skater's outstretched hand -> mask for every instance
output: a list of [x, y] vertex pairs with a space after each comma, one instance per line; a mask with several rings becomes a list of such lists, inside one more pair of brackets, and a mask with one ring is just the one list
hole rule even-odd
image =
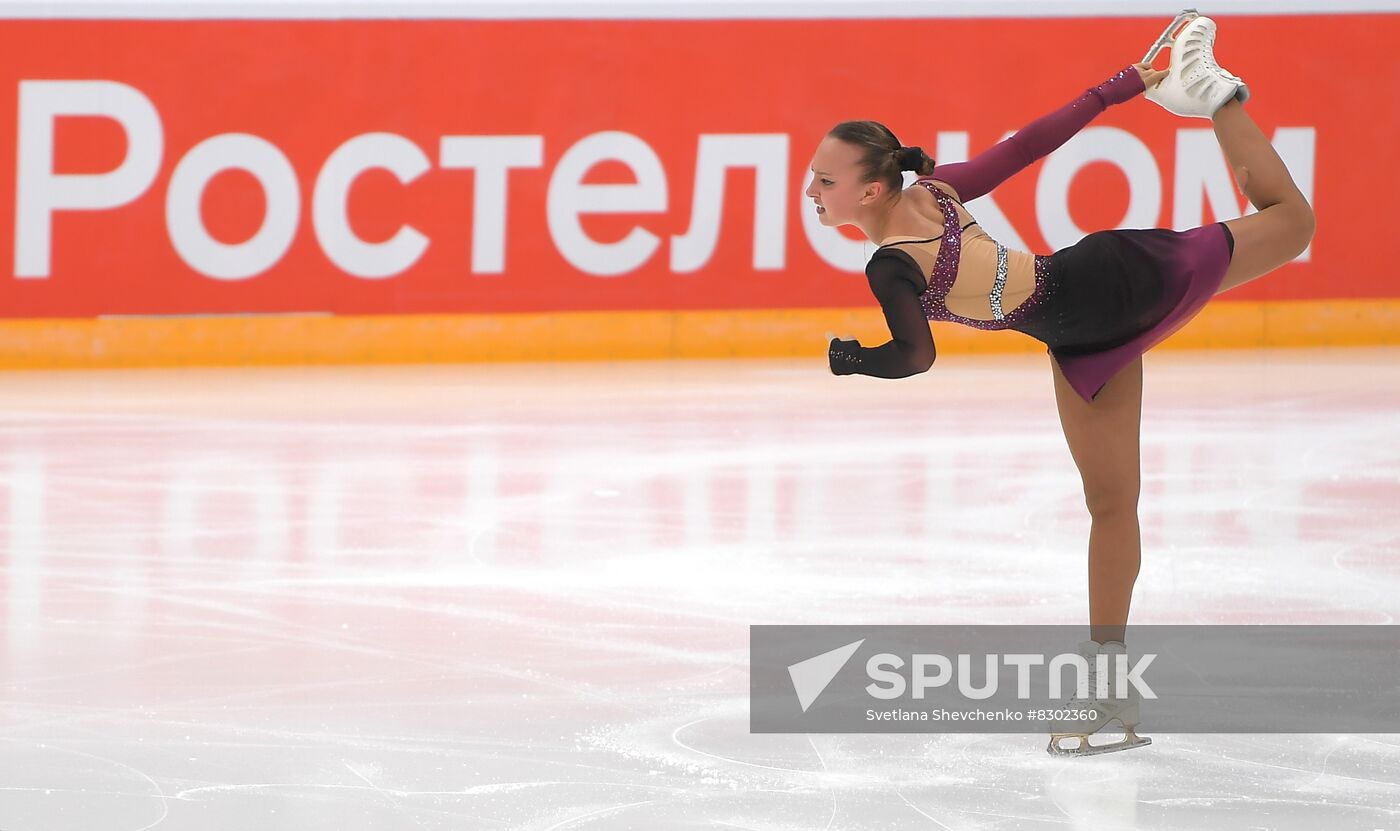
[[1152, 69], [1149, 64], [1139, 62], [1132, 65], [1137, 69], [1146, 89], [1151, 89], [1161, 82], [1168, 74], [1168, 70], [1160, 70]]

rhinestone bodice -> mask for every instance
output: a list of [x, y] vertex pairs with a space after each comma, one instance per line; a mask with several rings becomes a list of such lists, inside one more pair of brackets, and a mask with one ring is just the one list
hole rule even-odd
[[1049, 290], [1049, 256], [1034, 256], [1035, 287], [1032, 294], [1012, 311], [1003, 313], [1001, 302], [1008, 271], [1007, 248], [997, 243], [997, 273], [988, 299], [994, 318], [987, 320], [963, 317], [946, 309], [945, 300], [956, 279], [961, 259], [962, 230], [953, 199], [928, 179], [919, 179], [915, 183], [928, 189], [934, 196], [943, 216], [944, 229], [931, 274], [927, 276], [927, 288], [919, 297], [926, 319], [953, 322], [980, 329], [995, 330], [1011, 328], [1031, 317], [1044, 300]]

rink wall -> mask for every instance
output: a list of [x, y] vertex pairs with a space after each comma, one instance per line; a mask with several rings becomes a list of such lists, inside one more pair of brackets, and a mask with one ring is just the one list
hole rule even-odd
[[[176, 19], [160, 4], [0, 5], [0, 127], [0, 201], [0, 367], [48, 366], [821, 355], [826, 330], [878, 340], [887, 333], [861, 272], [874, 246], [819, 224], [804, 193], [812, 151], [830, 125], [851, 118], [876, 118], [944, 163], [966, 159], [1139, 58], [1176, 8], [1162, 4], [1113, 4], [1113, 18], [1094, 13], [1108, 4], [1053, 4], [1069, 17], [1025, 18], [1027, 3], [977, 3], [987, 18], [956, 16], [953, 3], [919, 7], [945, 16], [899, 19], [679, 19], [717, 6], [649, 4], [650, 19], [568, 18], [569, 3], [462, 6], [435, 19], [386, 19], [385, 4], [209, 4], [185, 4]], [[1400, 67], [1379, 59], [1400, 34], [1400, 15], [1368, 3], [1269, 6], [1290, 13], [1221, 15], [1217, 59], [1251, 83], [1250, 109], [1318, 213], [1317, 237], [1298, 260], [1217, 300], [1166, 345], [1220, 347], [1400, 343], [1400, 273], [1385, 257], [1397, 216], [1390, 193], [1400, 177]], [[1206, 121], [1177, 118], [1141, 98], [1110, 110], [1062, 148], [968, 207], [992, 236], [1011, 247], [1043, 254], [1105, 227], [1188, 227], [1240, 215], [1245, 205]], [[940, 352], [1042, 350], [1025, 336], [934, 324]]]

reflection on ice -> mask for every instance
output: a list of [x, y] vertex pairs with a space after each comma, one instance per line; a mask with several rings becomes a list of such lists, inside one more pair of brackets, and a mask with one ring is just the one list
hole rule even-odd
[[[1087, 760], [1050, 760], [1038, 735], [752, 735], [747, 732], [747, 626], [758, 623], [1068, 623], [1084, 618], [1086, 517], [1076, 474], [1059, 432], [1045, 356], [949, 357], [929, 375], [897, 382], [830, 377], [817, 362], [14, 373], [0, 378], [0, 686], [0, 828], [874, 828], [1394, 827], [1400, 794], [1400, 739], [1392, 737], [1156, 735], [1150, 749]], [[1400, 445], [1392, 428], [1400, 387], [1395, 350], [1149, 355], [1142, 456], [1144, 560], [1133, 611], [1139, 623], [1394, 623], [1400, 589]]]

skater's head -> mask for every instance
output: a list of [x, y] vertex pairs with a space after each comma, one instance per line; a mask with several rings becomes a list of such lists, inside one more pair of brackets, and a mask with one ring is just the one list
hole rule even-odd
[[848, 121], [835, 126], [818, 146], [811, 165], [814, 172], [812, 182], [805, 193], [823, 209], [819, 214], [822, 224], [835, 226], [855, 223], [873, 213], [886, 210], [903, 190], [903, 171], [914, 171], [920, 175], [931, 175], [934, 169], [934, 162], [920, 147], [903, 147], [898, 138], [883, 124], [873, 121]]

